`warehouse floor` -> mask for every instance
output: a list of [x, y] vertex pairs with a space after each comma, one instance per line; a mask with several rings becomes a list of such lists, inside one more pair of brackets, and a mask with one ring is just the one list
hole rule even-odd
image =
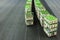
[[24, 15], [24, 9], [26, 0], [0, 0], [0, 40], [24, 40], [25, 36], [25, 32], [26, 28], [25, 24], [24, 20], [25, 22]]
[[[26, 0], [0, 0], [0, 40], [59, 40], [60, 39], [59, 37], [60, 37], [60, 32], [59, 32], [60, 28], [58, 28], [58, 35], [54, 37], [48, 38], [47, 35], [44, 33], [43, 28], [41, 27], [40, 26], [39, 23], [38, 23], [39, 21], [37, 21], [37, 19], [34, 21], [36, 24], [28, 27], [25, 24], [24, 9], [25, 7]], [[55, 15], [59, 18], [60, 16], [59, 16], [60, 15], [58, 11], [59, 11], [59, 7], [57, 6], [56, 9], [53, 9], [50, 7], [54, 11], [58, 9], [57, 14], [55, 13]], [[48, 1], [46, 1], [48, 4], [49, 5], [49, 3], [48, 2], [51, 2], [52, 0], [48, 0]], [[57, 3], [56, 4], [58, 3], [58, 5], [60, 4], [59, 2], [59, 0], [57, 0]], [[51, 3], [54, 4], [56, 7], [55, 2], [56, 0], [54, 2]], [[36, 16], [34, 18], [36, 18]], [[50, 4], [50, 5], [52, 5]], [[44, 1], [43, 1], [44, 2]], [[53, 7], [54, 8], [54, 7]], [[36, 15], [36, 14], [35, 14]], [[60, 24], [60, 23], [59, 24]]]

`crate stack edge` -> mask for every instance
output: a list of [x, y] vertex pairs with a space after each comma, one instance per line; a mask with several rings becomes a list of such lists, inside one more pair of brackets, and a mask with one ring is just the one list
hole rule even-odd
[[49, 37], [57, 35], [57, 31], [58, 25], [58, 19], [54, 16], [50, 14], [44, 17], [44, 28], [43, 28], [45, 32]]
[[58, 21], [57, 17], [54, 16], [49, 13], [45, 8], [42, 3], [38, 0], [34, 0], [35, 8], [37, 16], [40, 21], [41, 26], [42, 26], [44, 31], [47, 35], [49, 37], [56, 35], [57, 35], [58, 22]]
[[31, 9], [32, 4], [32, 0], [27, 0], [25, 7], [25, 21], [26, 25], [33, 25], [33, 14], [31, 13], [33, 13]]

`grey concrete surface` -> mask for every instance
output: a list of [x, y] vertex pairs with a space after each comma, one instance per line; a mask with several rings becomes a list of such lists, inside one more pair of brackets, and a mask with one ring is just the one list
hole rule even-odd
[[0, 0], [0, 40], [24, 40], [25, 38], [25, 32], [26, 28], [24, 20], [24, 8], [26, 0]]

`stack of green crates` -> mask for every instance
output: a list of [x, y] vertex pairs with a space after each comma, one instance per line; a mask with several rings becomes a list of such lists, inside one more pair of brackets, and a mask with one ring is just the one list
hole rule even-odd
[[36, 12], [38, 18], [40, 21], [40, 11], [45, 11], [46, 10], [42, 4], [39, 0], [34, 0]]
[[48, 15], [44, 17], [44, 30], [46, 34], [50, 37], [56, 35], [57, 33], [58, 21], [58, 19], [54, 16], [50, 14], [48, 14]]
[[35, 8], [37, 13], [36, 13], [38, 18], [40, 21], [41, 26], [42, 26], [44, 31], [49, 37], [53, 36], [57, 34], [58, 23], [58, 19], [54, 16], [49, 13], [45, 8], [42, 3], [38, 0], [34, 0]]
[[32, 4], [32, 0], [27, 0], [25, 7], [25, 21], [26, 25], [32, 25], [33, 23], [33, 17], [31, 9]]
[[43, 26], [43, 20], [45, 15], [50, 14], [48, 12], [39, 0], [35, 0], [34, 2], [35, 4], [35, 8], [37, 13], [36, 13], [38, 18], [40, 21], [42, 28]]
[[36, 7], [40, 8], [39, 9], [39, 12], [41, 10], [45, 10], [45, 8], [40, 1], [38, 2], [36, 2]]
[[47, 10], [43, 10], [41, 11], [40, 12], [40, 23], [43, 28], [44, 26], [44, 17], [50, 14], [49, 13]]
[[[39, 20], [39, 15], [40, 17], [39, 12], [40, 11], [37, 5], [38, 5], [39, 3], [40, 6], [40, 2], [38, 0], [34, 0], [35, 8], [37, 17]], [[38, 3], [38, 4], [37, 4], [37, 3]]]

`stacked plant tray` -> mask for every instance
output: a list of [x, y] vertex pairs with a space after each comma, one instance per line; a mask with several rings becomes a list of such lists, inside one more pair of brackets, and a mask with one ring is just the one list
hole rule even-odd
[[50, 14], [44, 17], [44, 28], [43, 28], [46, 34], [50, 37], [56, 35], [57, 35], [57, 31], [58, 25], [58, 19], [54, 16]]
[[[40, 2], [38, 0], [34, 0], [35, 8], [37, 17], [39, 20], [39, 15], [40, 17], [39, 13], [40, 9], [39, 11], [38, 5], [40, 5]], [[37, 5], [37, 3], [38, 3], [38, 4]]]
[[35, 8], [37, 16], [40, 21], [41, 26], [42, 26], [44, 31], [47, 35], [49, 37], [56, 35], [57, 35], [58, 22], [58, 19], [54, 16], [49, 13], [45, 8], [42, 3], [38, 0], [34, 0]]
[[45, 10], [44, 6], [42, 4], [39, 0], [34, 0], [35, 8], [38, 19], [40, 20], [40, 11], [41, 11]]
[[43, 28], [44, 26], [44, 17], [50, 14], [47, 12], [49, 11], [43, 10], [41, 11], [40, 12], [40, 23]]
[[25, 7], [25, 21], [26, 25], [33, 25], [33, 17], [31, 9], [32, 1], [33, 0], [27, 0]]

